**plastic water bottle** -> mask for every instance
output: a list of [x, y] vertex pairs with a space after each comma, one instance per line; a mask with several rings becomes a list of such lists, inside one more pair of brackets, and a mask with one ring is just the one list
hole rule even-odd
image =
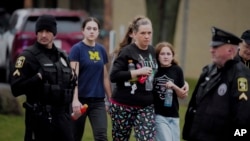
[[152, 91], [153, 89], [153, 84], [154, 74], [154, 70], [152, 70], [152, 72], [147, 78], [145, 84], [145, 90], [148, 91]]
[[168, 89], [165, 91], [165, 95], [164, 106], [167, 107], [171, 107], [172, 106], [173, 96], [173, 90], [172, 89]]
[[[134, 70], [136, 69], [134, 64], [133, 61], [134, 60], [128, 60], [128, 69], [129, 71]], [[137, 78], [133, 78], [128, 81], [133, 82], [137, 81]]]
[[71, 115], [71, 118], [74, 120], [76, 120], [85, 113], [88, 107], [88, 106], [89, 105], [85, 104], [81, 107], [80, 112], [80, 114], [77, 114], [73, 112]]
[[152, 91], [153, 89], [153, 76], [151, 75], [149, 76], [148, 76], [145, 82], [145, 90], [148, 91]]

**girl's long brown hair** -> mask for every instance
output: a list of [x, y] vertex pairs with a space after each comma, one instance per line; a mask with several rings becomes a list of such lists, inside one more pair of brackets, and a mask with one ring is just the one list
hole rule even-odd
[[163, 47], [168, 47], [171, 51], [173, 55], [173, 59], [171, 63], [173, 65], [178, 65], [178, 62], [175, 60], [174, 55], [175, 57], [175, 52], [173, 48], [173, 45], [168, 42], [161, 42], [159, 43], [155, 46], [155, 48], [156, 56], [158, 65], [160, 66], [160, 63], [158, 58], [159, 58], [160, 51], [161, 51]]

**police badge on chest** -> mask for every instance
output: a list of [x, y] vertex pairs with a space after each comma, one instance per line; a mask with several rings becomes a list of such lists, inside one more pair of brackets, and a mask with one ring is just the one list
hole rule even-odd
[[221, 96], [225, 95], [225, 94], [227, 91], [227, 85], [224, 83], [223, 83], [218, 87], [218, 91], [217, 92], [219, 96]]

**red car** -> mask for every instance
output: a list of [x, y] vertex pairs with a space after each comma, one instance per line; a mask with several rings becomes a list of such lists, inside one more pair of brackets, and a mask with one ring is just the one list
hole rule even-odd
[[83, 38], [81, 31], [81, 26], [83, 21], [87, 16], [86, 12], [77, 10], [61, 9], [55, 8], [57, 9], [39, 8], [33, 8], [31, 9], [19, 9], [13, 12], [10, 19], [10, 27], [8, 31], [4, 33], [4, 37], [7, 42], [6, 57], [6, 77], [8, 81], [8, 78], [10, 65], [14, 63], [17, 57], [22, 51], [24, 49], [31, 45], [36, 41], [35, 28], [35, 24], [38, 17], [43, 14], [47, 14], [55, 16], [57, 21], [57, 34], [54, 42], [58, 48], [60, 48], [68, 54], [72, 45], [79, 41]]

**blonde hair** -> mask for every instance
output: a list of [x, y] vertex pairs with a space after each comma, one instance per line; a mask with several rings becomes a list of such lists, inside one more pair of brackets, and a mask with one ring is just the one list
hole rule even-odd
[[123, 39], [120, 43], [118, 48], [116, 49], [115, 49], [114, 53], [119, 53], [122, 48], [130, 44], [131, 42], [132, 44], [133, 38], [132, 39], [131, 35], [133, 32], [137, 32], [139, 28], [140, 24], [141, 25], [151, 24], [151, 21], [147, 18], [144, 16], [138, 15], [140, 16], [136, 16], [131, 23], [129, 23], [126, 33]]
[[139, 16], [135, 17], [135, 18], [132, 23], [132, 28], [133, 32], [138, 32], [139, 28], [139, 26], [144, 25], [148, 25], [148, 24], [152, 25], [152, 24], [149, 18], [148, 18], [144, 16]]

